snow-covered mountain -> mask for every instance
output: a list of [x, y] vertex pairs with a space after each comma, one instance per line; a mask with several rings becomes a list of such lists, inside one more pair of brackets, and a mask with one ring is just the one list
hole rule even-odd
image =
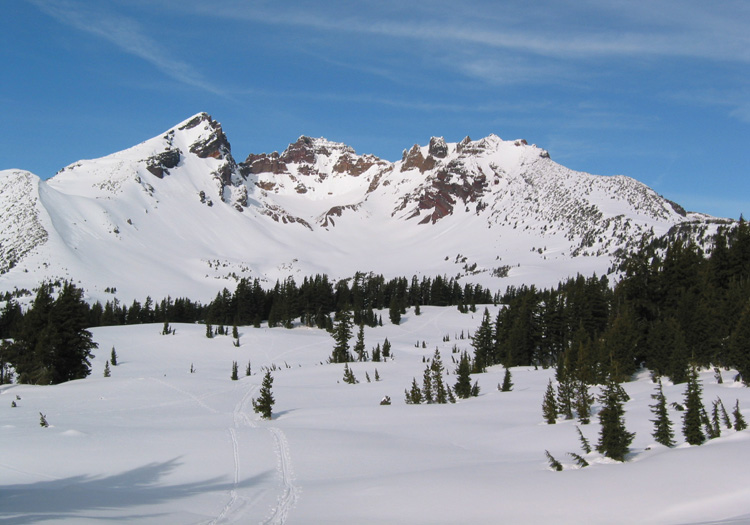
[[373, 271], [389, 277], [419, 275], [458, 275], [498, 290], [521, 282], [551, 285], [569, 275], [607, 272], [617, 249], [633, 247], [644, 233], [664, 234], [675, 225], [690, 223], [703, 230], [716, 220], [703, 214], [688, 213], [635, 180], [624, 176], [605, 177], [572, 171], [552, 161], [546, 151], [523, 140], [505, 141], [494, 135], [452, 144], [434, 136], [427, 146], [413, 145], [397, 163], [358, 153], [346, 145], [302, 136], [282, 153], [252, 154], [239, 164], [232, 156], [230, 145], [219, 123], [203, 112], [148, 141], [103, 158], [76, 162], [46, 181], [26, 171], [0, 170], [0, 291], [34, 287], [42, 279], [70, 279], [82, 285], [91, 297], [106, 299], [114, 288], [121, 299], [173, 295], [206, 300], [241, 277], [260, 278], [272, 284], [277, 279], [325, 273], [334, 278], [349, 277], [357, 271]]

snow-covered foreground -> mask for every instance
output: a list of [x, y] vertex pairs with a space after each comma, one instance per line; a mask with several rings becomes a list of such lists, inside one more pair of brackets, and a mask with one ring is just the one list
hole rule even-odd
[[[0, 392], [0, 523], [105, 523], [125, 521], [148, 523], [660, 523], [746, 523], [750, 515], [750, 431], [723, 431], [722, 437], [699, 447], [680, 445], [673, 450], [654, 444], [649, 406], [654, 387], [646, 376], [624, 386], [632, 398], [626, 405], [628, 429], [637, 433], [629, 460], [624, 464], [603, 460], [596, 452], [586, 456], [592, 466], [580, 470], [567, 452], [582, 453], [573, 420], [547, 426], [542, 420], [541, 400], [552, 370], [513, 369], [514, 391], [505, 393], [496, 390], [504, 371], [499, 367], [477, 376], [481, 396], [452, 405], [405, 405], [403, 392], [425, 369], [422, 359], [440, 348], [451, 386], [454, 382], [451, 347], [471, 350], [467, 334], [478, 326], [482, 314], [461, 314], [454, 308], [424, 308], [421, 317], [409, 312], [399, 324], [365, 330], [368, 350], [389, 338], [396, 360], [352, 364], [359, 385], [343, 383], [343, 365], [324, 364], [334, 344], [328, 333], [313, 329], [240, 328], [242, 346], [234, 348], [231, 337], [206, 338], [203, 325], [176, 325], [176, 335], [160, 336], [161, 324], [93, 329], [99, 347], [90, 378], [55, 386], [5, 385]], [[720, 396], [729, 412], [737, 399], [750, 419], [750, 390], [731, 383], [731, 373], [724, 372], [725, 384], [717, 384], [711, 371], [703, 371], [704, 405]], [[250, 403], [262, 381], [262, 367], [274, 365], [274, 420], [259, 420]], [[664, 386], [668, 402], [682, 402], [685, 386]], [[108, 379], [102, 374], [113, 345], [120, 361]], [[543, 451], [547, 450], [565, 465], [563, 473], [550, 470]], [[595, 420], [581, 430], [594, 445], [600, 430]], [[680, 444], [681, 413], [669, 409]], [[239, 363], [240, 381], [230, 381], [232, 361]], [[44, 413], [51, 427], [39, 426], [39, 412]], [[393, 398], [390, 407], [378, 404], [385, 394]], [[252, 376], [243, 376], [248, 360], [252, 361]], [[374, 381], [376, 367], [382, 381]]]

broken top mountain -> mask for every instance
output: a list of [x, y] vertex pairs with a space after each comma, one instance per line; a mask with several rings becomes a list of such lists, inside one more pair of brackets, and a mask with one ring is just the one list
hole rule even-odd
[[621, 176], [596, 176], [567, 169], [551, 160], [548, 152], [523, 140], [503, 140], [495, 135], [451, 144], [434, 136], [426, 146], [413, 145], [396, 163], [357, 153], [350, 147], [323, 139], [302, 136], [281, 153], [253, 154], [237, 163], [220, 124], [202, 112], [148, 141], [105, 157], [71, 164], [46, 181], [24, 170], [0, 171], [0, 291], [35, 287], [42, 279], [70, 280], [84, 287], [90, 297], [108, 299], [113, 289], [122, 300], [174, 296], [209, 299], [241, 278], [258, 278], [272, 286], [276, 280], [326, 273], [333, 278], [346, 278], [358, 271], [381, 273], [388, 277], [446, 275], [500, 290], [511, 284], [552, 285], [571, 274], [607, 273], [616, 250], [633, 248], [644, 234], [660, 235], [681, 224], [705, 232], [716, 220], [704, 214], [689, 213], [632, 178]]

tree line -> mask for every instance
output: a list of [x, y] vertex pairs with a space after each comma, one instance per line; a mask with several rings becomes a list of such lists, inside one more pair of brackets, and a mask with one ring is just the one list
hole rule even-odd
[[664, 239], [642, 243], [638, 250], [623, 257], [618, 265], [622, 277], [613, 288], [606, 277], [575, 277], [560, 283], [556, 288], [540, 290], [532, 286], [510, 287], [500, 301], [506, 305], [493, 320], [486, 312], [475, 338], [475, 368], [479, 371], [487, 366], [500, 363], [506, 366], [529, 365], [557, 368], [558, 374], [591, 384], [604, 384], [609, 376], [623, 381], [643, 366], [656, 375], [669, 377], [675, 383], [686, 382], [690, 366], [735, 367], [746, 381], [750, 380], [750, 227], [742, 218], [735, 227], [720, 227], [707, 253], [684, 236], [678, 236], [665, 243]]

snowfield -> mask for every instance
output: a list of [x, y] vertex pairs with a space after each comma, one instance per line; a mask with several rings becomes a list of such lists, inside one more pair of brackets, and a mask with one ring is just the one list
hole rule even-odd
[[[650, 408], [654, 386], [646, 371], [624, 387], [632, 398], [626, 405], [627, 430], [637, 432], [626, 464], [582, 452], [574, 421], [543, 422], [540, 402], [553, 371], [521, 367], [512, 368], [514, 391], [498, 392], [502, 366], [474, 376], [481, 388], [480, 396], [451, 405], [405, 405], [404, 392], [415, 376], [420, 385], [425, 362], [439, 348], [451, 387], [455, 382], [452, 347], [472, 351], [468, 335], [480, 325], [482, 307], [474, 314], [460, 314], [456, 308], [423, 307], [420, 317], [410, 310], [400, 324], [364, 329], [368, 351], [389, 338], [395, 360], [350, 364], [360, 384], [343, 383], [343, 364], [325, 364], [334, 344], [328, 332], [306, 328], [240, 328], [241, 346], [235, 349], [230, 335], [206, 339], [204, 325], [174, 325], [176, 335], [161, 335], [161, 325], [92, 328], [98, 347], [89, 378], [53, 386], [3, 385], [0, 397], [0, 524], [133, 522], [157, 524], [282, 523], [426, 523], [750, 523], [750, 431], [722, 430], [722, 436], [701, 446], [684, 445], [679, 411], [669, 408], [678, 446], [671, 450], [653, 442]], [[733, 372], [723, 371], [724, 383], [718, 385], [712, 370], [701, 371], [705, 407], [720, 396], [730, 414], [737, 398], [746, 418], [750, 418], [750, 390], [732, 382]], [[265, 367], [273, 367], [274, 418], [261, 421], [252, 409], [252, 397], [257, 396]], [[682, 402], [685, 385], [664, 385], [668, 403]], [[592, 445], [597, 443], [599, 426], [595, 415], [591, 424], [579, 426]], [[119, 358], [108, 379], [102, 375], [113, 345]], [[546, 449], [564, 465], [564, 472], [551, 471], [544, 455]], [[579, 469], [568, 452], [582, 454], [592, 465]], [[232, 361], [239, 362], [240, 380], [230, 381]], [[389, 407], [378, 404], [386, 394], [393, 400]], [[45, 415], [50, 427], [40, 427], [40, 412]], [[252, 376], [243, 375], [250, 360]]]

